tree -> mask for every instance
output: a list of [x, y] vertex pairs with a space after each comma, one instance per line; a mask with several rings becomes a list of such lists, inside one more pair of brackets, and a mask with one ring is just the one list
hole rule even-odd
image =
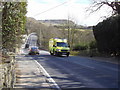
[[50, 25], [50, 26], [43, 24], [38, 20], [36, 20], [33, 18], [28, 17], [27, 20], [26, 26], [28, 33], [29, 34], [33, 32], [36, 32], [39, 40], [38, 41], [41, 48], [48, 49], [48, 45], [49, 39], [56, 37], [60, 37], [60, 38], [64, 36], [62, 32], [60, 32], [62, 31], [57, 28], [55, 28], [55, 27]]
[[101, 22], [100, 22], [95, 26], [93, 27], [93, 31], [97, 44], [98, 51], [102, 53], [110, 54], [114, 54], [116, 56], [120, 56], [120, 36], [119, 38], [120, 34], [119, 28], [120, 20], [120, 1], [116, 0], [115, 1], [105, 0], [93, 0], [93, 5], [87, 10], [91, 10], [91, 12], [95, 12], [105, 5], [106, 5], [112, 9], [113, 13], [111, 16], [112, 17], [107, 18]]
[[112, 17], [108, 18], [102, 22], [99, 23], [95, 26], [93, 28], [94, 35], [97, 42], [97, 47], [99, 51], [99, 52], [104, 53], [113, 54], [117, 56], [120, 56], [120, 32], [119, 28], [120, 28], [119, 26], [120, 22], [120, 15], [119, 15]]
[[86, 11], [91, 10], [91, 12], [94, 12], [100, 9], [102, 6], [106, 5], [112, 8], [113, 12], [113, 15], [120, 14], [120, 1], [116, 0], [115, 1], [105, 0], [93, 0], [93, 3], [91, 7], [90, 5], [90, 8]]
[[1, 51], [2, 43], [2, 29], [1, 31], [2, 25], [2, 3], [0, 1], [0, 49]]
[[3, 2], [2, 5], [3, 3], [2, 18], [2, 46], [3, 44], [2, 48], [4, 48], [10, 51], [15, 51], [16, 45], [20, 43], [21, 37], [21, 36], [24, 32], [25, 30], [26, 16], [25, 16], [27, 12], [26, 9], [27, 3], [25, 2]]

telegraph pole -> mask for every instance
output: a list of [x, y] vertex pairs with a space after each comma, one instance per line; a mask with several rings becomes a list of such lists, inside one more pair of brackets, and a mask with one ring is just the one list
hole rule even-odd
[[69, 33], [70, 35], [69, 31], [70, 33], [69, 21], [69, 14], [68, 16], [68, 44], [70, 44], [70, 36]]

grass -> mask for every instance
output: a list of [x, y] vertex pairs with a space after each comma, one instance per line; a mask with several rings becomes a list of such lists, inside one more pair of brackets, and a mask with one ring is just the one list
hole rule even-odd
[[91, 57], [98, 56], [102, 56], [102, 54], [100, 54], [97, 50], [93, 49], [94, 50], [83, 50], [77, 51], [73, 51], [69, 52], [72, 54], [70, 55], [77, 56], [82, 56]]
[[78, 56], [79, 55], [79, 51], [70, 51], [70, 54], [74, 56]]
[[82, 32], [87, 31], [94, 31], [92, 29], [86, 30], [88, 29], [76, 29], [76, 30], [80, 31], [84, 31]]
[[[86, 30], [88, 29], [75, 29], [75, 30], [83, 32], [87, 32], [94, 31], [92, 29]], [[65, 30], [67, 31], [69, 29], [64, 29]], [[59, 29], [59, 30], [63, 30], [63, 29]], [[70, 28], [70, 30], [71, 30], [71, 29]]]
[[70, 54], [74, 56], [90, 56], [90, 55], [87, 51], [83, 50], [81, 51], [71, 51]]
[[109, 54], [104, 54], [100, 53], [95, 49], [91, 49], [93, 50], [84, 50], [76, 51], [72, 51], [69, 53], [73, 56], [78, 56], [91, 57], [102, 57], [106, 58], [113, 57]]

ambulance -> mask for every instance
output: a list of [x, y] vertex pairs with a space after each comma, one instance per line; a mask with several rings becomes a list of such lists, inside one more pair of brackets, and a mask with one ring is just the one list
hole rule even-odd
[[67, 42], [67, 39], [55, 38], [51, 38], [49, 41], [49, 51], [51, 55], [62, 56], [62, 55], [66, 55], [68, 57], [70, 53], [70, 47]]

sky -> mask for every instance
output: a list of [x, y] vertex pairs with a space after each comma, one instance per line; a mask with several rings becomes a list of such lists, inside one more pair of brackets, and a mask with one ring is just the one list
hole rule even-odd
[[111, 9], [107, 6], [105, 6], [100, 10], [96, 12], [91, 14], [88, 12], [85, 11], [91, 6], [92, 2], [92, 0], [28, 0], [28, 1], [27, 12], [28, 10], [27, 15], [28, 17], [32, 17], [36, 19], [37, 20], [55, 19], [68, 19], [68, 18], [76, 23], [76, 24], [81, 25], [91, 26], [95, 25], [100, 22], [105, 18], [102, 17], [110, 15]]

